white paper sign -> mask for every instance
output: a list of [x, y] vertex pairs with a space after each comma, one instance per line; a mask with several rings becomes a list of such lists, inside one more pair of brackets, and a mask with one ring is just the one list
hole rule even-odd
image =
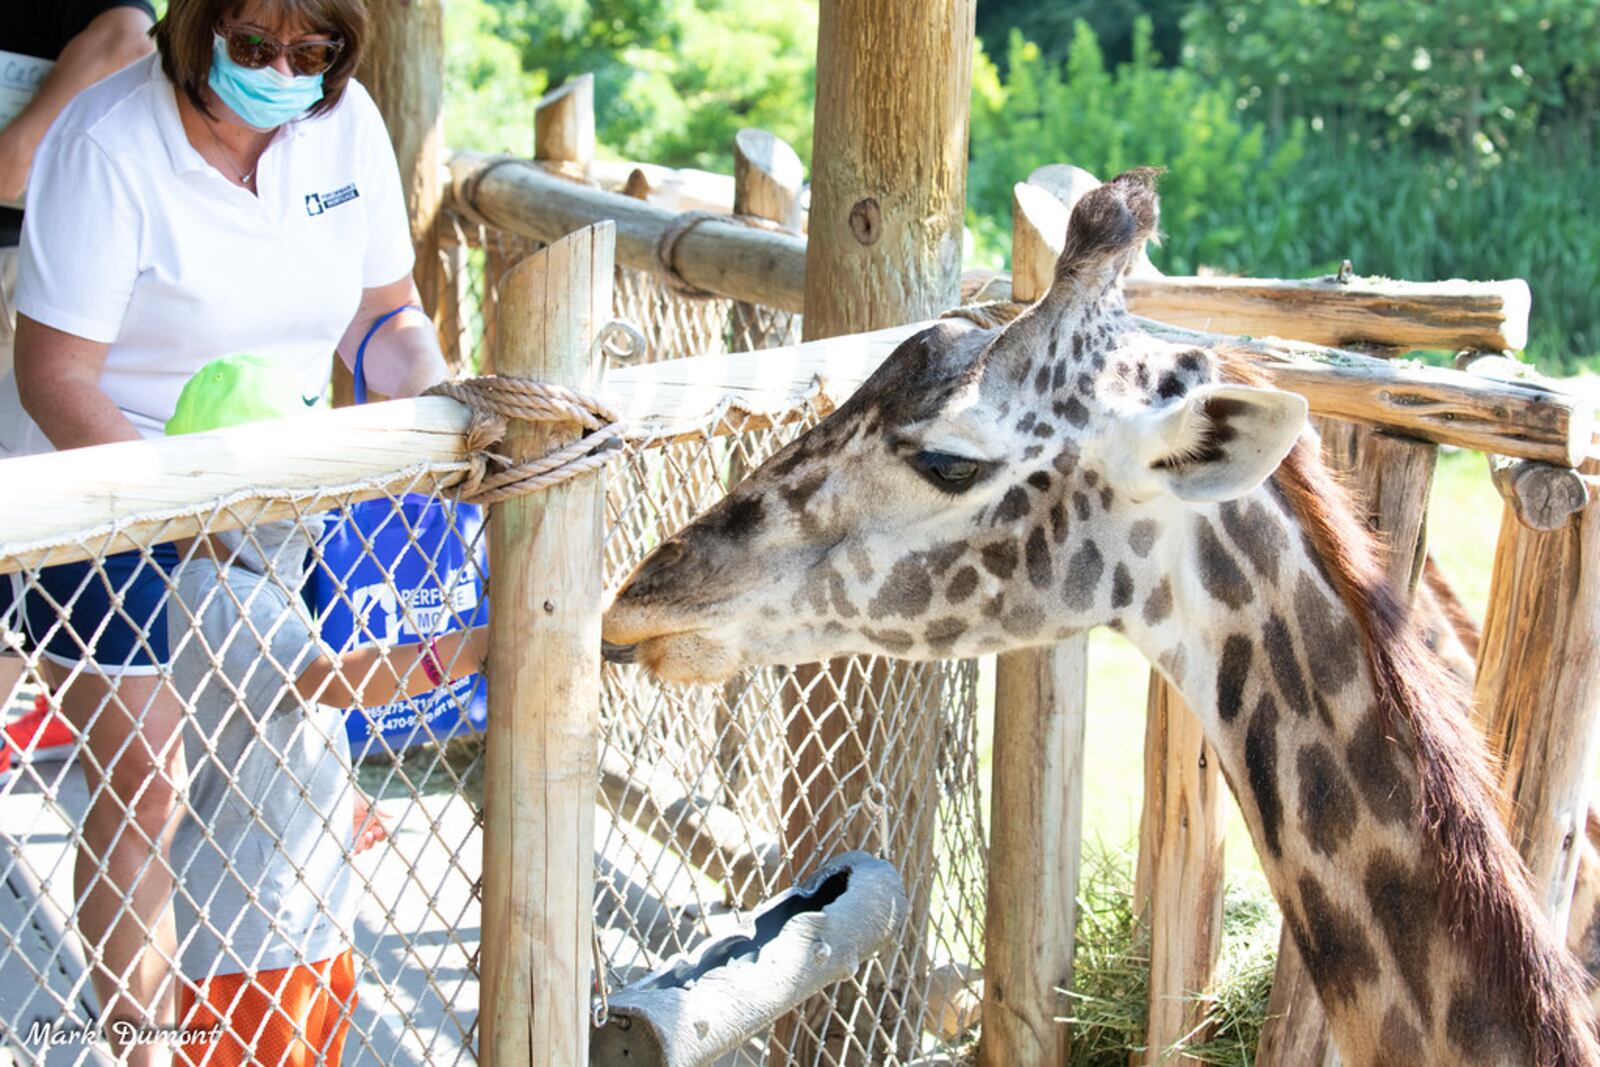
[[[53, 65], [52, 61], [0, 50], [0, 128], [14, 119], [34, 96], [47, 73]], [[21, 206], [11, 202], [0, 200], [0, 206]]]

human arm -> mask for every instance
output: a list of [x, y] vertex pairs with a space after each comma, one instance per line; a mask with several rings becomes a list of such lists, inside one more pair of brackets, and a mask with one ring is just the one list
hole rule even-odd
[[487, 627], [482, 626], [444, 633], [427, 642], [396, 646], [366, 645], [340, 655], [325, 653], [305, 664], [294, 684], [297, 693], [305, 700], [342, 707], [378, 707], [404, 696], [417, 696], [437, 687], [428, 677], [423, 661], [431, 649], [446, 681], [453, 681], [480, 670], [488, 652]]
[[0, 201], [17, 202], [22, 196], [34, 155], [41, 139], [61, 110], [81, 90], [153, 50], [148, 34], [152, 24], [149, 13], [143, 7], [121, 6], [102, 12], [67, 43], [33, 98], [0, 132]]
[[420, 297], [409, 271], [395, 282], [364, 289], [355, 315], [337, 348], [347, 366], [353, 371], [359, 346], [374, 322], [390, 311], [414, 304], [418, 309], [401, 312], [383, 323], [369, 341], [363, 363], [363, 371], [369, 390], [391, 397], [416, 396], [430, 386], [446, 379], [448, 373], [432, 322], [420, 309]]
[[22, 406], [58, 450], [137, 439], [142, 435], [100, 387], [100, 379], [110, 345], [58, 330], [19, 313], [15, 333], [14, 364], [17, 387]]

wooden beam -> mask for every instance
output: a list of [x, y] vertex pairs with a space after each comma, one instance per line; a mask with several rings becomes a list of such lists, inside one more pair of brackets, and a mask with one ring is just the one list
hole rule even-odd
[[1325, 345], [1370, 344], [1404, 349], [1446, 348], [1519, 349], [1526, 347], [1530, 292], [1524, 280], [1472, 282], [1458, 280], [1420, 283], [1355, 277], [1344, 283], [1328, 278], [1293, 280], [1167, 276], [1159, 279], [1130, 277], [1126, 289], [1130, 309], [1141, 316], [1189, 328], [1253, 336], [1280, 336]]
[[[656, 270], [656, 243], [677, 218], [677, 213], [650, 203], [567, 180], [523, 161], [458, 152], [449, 162], [456, 199], [490, 224], [540, 241], [551, 242], [602, 217], [616, 222], [618, 262], [635, 269]], [[744, 226], [734, 221], [706, 220], [684, 235], [676, 244], [675, 265], [688, 284], [736, 299], [797, 312], [803, 309], [806, 238]]]
[[[604, 527], [604, 479], [598, 471], [494, 506], [489, 516], [489, 553], [497, 562], [489, 632], [489, 727], [485, 749], [481, 975], [478, 1056], [487, 1067], [536, 1067], [587, 1064], [592, 955], [594, 798], [598, 741], [601, 575], [593, 560], [600, 558]], [[497, 364], [502, 372], [592, 390], [591, 342], [598, 326], [611, 315], [613, 268], [611, 225], [601, 222], [525, 259], [504, 281]], [[512, 421], [497, 449], [516, 460], [541, 454], [578, 437], [579, 426]]]
[[[1524, 281], [1410, 283], [1357, 278], [1343, 284], [1329, 279], [1278, 280], [1159, 277], [1152, 268], [1136, 271], [1128, 280], [1129, 306], [1134, 313], [1178, 326], [1253, 337], [1287, 337], [1315, 344], [1336, 344], [1345, 335], [1357, 342], [1397, 348], [1519, 348], [1526, 344], [1528, 290]], [[462, 151], [451, 158], [450, 169], [457, 194], [476, 183], [475, 196], [461, 201], [494, 225], [546, 242], [601, 217], [618, 221], [618, 261], [637, 269], [654, 270], [654, 243], [676, 214], [666, 207], [567, 180], [532, 166], [496, 165], [496, 158]], [[675, 256], [679, 271], [690, 284], [733, 298], [792, 311], [804, 309], [806, 238], [756, 232], [732, 223], [706, 221], [681, 240]], [[883, 240], [883, 206], [870, 194], [842, 206], [845, 217], [830, 224], [845, 229], [860, 255]], [[820, 208], [815, 196], [808, 227], [818, 239]], [[1066, 227], [1052, 239], [1057, 253]]]

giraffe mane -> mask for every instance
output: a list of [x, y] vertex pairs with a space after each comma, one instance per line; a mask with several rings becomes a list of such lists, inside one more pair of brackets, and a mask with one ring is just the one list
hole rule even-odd
[[[1439, 874], [1438, 906], [1447, 928], [1467, 949], [1469, 959], [1494, 994], [1516, 1004], [1532, 1037], [1535, 1064], [1581, 1064], [1583, 1043], [1573, 1028], [1569, 1007], [1583, 998], [1583, 977], [1567, 951], [1545, 933], [1526, 868], [1510, 840], [1493, 801], [1498, 789], [1483, 740], [1471, 723], [1467, 689], [1424, 644], [1411, 622], [1409, 607], [1394, 594], [1379, 561], [1374, 534], [1356, 518], [1348, 493], [1303, 438], [1280, 466], [1274, 481], [1303, 529], [1311, 551], [1357, 624], [1373, 682], [1381, 723], [1390, 736], [1409, 736], [1419, 782], [1419, 805], [1427, 848]], [[1271, 387], [1243, 351], [1220, 349], [1222, 378], [1243, 384]]]

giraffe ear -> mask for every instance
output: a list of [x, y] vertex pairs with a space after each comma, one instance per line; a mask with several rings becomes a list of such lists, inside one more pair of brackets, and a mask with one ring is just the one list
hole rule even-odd
[[1180, 400], [1126, 420], [1120, 431], [1121, 447], [1112, 447], [1112, 478], [1122, 480], [1133, 497], [1148, 499], [1166, 492], [1188, 502], [1216, 502], [1234, 499], [1252, 491], [1274, 472], [1292, 448], [1306, 422], [1307, 402], [1299, 394], [1237, 385], [1201, 385]]

